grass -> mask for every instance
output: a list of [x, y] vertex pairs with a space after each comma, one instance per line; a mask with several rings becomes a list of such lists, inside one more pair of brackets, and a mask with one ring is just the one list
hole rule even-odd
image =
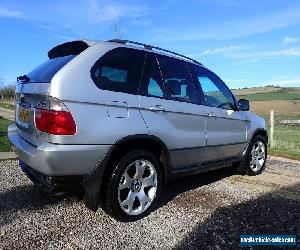
[[[269, 149], [269, 154], [274, 155], [280, 156], [293, 159], [300, 160], [300, 127], [295, 126], [288, 126], [280, 124], [279, 123], [280, 120], [290, 119], [291, 120], [296, 120], [300, 119], [300, 116], [275, 116], [274, 135], [274, 147], [270, 148]], [[265, 115], [264, 119], [265, 118], [267, 126], [269, 136], [270, 136], [270, 132], [269, 117]]]
[[284, 93], [276, 92], [270, 93], [259, 93], [247, 95], [242, 95], [236, 96], [240, 99], [246, 99], [252, 101], [262, 101], [281, 100], [300, 100], [300, 92], [282, 92]]
[[11, 144], [7, 137], [7, 130], [8, 126], [13, 122], [11, 121], [10, 121], [0, 116], [0, 152], [7, 152], [12, 151], [11, 146]]
[[13, 104], [6, 103], [0, 102], [0, 107], [1, 107], [13, 110], [15, 109], [15, 105]]

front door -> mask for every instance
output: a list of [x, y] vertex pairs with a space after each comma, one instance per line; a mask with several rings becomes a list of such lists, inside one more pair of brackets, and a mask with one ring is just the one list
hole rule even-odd
[[205, 110], [207, 117], [206, 122], [207, 146], [206, 161], [212, 161], [235, 157], [241, 153], [247, 141], [247, 132], [246, 134], [247, 127], [246, 114], [242, 111], [237, 111], [233, 95], [226, 85], [213, 73], [205, 68], [194, 66], [194, 71], [198, 80], [204, 96], [205, 104]]

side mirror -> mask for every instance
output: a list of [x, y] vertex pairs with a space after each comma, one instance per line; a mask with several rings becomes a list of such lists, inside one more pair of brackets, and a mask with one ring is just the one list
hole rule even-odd
[[245, 99], [240, 99], [238, 102], [238, 110], [245, 111], [249, 111], [250, 108], [249, 101]]

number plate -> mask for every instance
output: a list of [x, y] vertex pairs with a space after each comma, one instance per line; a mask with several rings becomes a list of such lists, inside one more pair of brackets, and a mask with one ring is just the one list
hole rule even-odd
[[17, 113], [17, 123], [23, 127], [28, 128], [28, 127], [30, 120], [30, 109], [20, 106], [18, 106]]

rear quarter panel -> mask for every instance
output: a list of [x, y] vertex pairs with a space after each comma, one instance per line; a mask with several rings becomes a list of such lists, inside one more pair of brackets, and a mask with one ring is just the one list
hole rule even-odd
[[50, 95], [63, 101], [71, 113], [77, 126], [77, 133], [73, 136], [61, 136], [49, 135], [49, 141], [53, 143], [66, 144], [113, 144], [120, 139], [126, 136], [138, 134], [147, 134], [148, 130], [139, 112], [139, 97], [135, 95], [104, 90], [100, 90], [94, 83], [90, 75], [90, 69], [99, 58], [108, 51], [119, 46], [105, 43], [100, 43], [91, 47], [76, 57], [53, 77], [50, 89]]

